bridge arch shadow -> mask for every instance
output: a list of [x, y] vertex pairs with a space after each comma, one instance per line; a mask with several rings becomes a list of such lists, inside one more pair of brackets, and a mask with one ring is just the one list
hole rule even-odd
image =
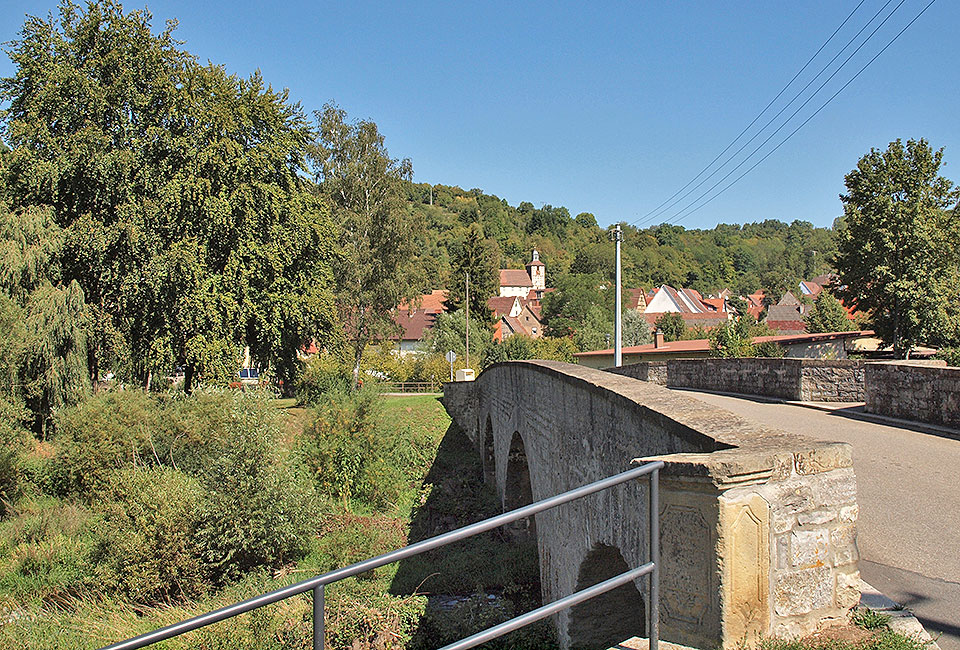
[[[533, 503], [532, 486], [530, 476], [529, 464], [523, 439], [519, 432], [514, 432], [511, 441], [507, 461], [503, 501], [503, 506], [505, 511], [513, 510]], [[517, 541], [537, 541], [535, 515], [510, 524], [505, 527], [509, 535]]]
[[486, 418], [485, 428], [483, 429], [482, 452], [482, 464], [484, 479], [487, 485], [494, 485], [496, 478], [495, 449], [494, 436], [491, 418], [488, 414]]
[[[644, 599], [635, 585], [631, 582], [571, 608], [568, 630], [571, 650], [596, 650], [615, 647], [620, 643], [635, 636], [646, 636], [646, 613]], [[576, 590], [581, 590], [631, 569], [617, 547], [597, 543], [589, 552], [580, 566]]]

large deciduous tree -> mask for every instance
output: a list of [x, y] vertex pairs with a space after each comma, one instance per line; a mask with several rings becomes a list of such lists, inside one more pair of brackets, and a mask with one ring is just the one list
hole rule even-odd
[[895, 358], [907, 358], [913, 345], [942, 337], [946, 330], [955, 329], [960, 275], [960, 221], [956, 207], [958, 193], [949, 180], [939, 175], [944, 150], [933, 150], [924, 139], [892, 142], [884, 152], [873, 148], [845, 178], [847, 193], [840, 196], [844, 206], [844, 216], [839, 229], [839, 248], [835, 262], [840, 277], [838, 294], [858, 309], [869, 313], [872, 325], [884, 342], [892, 346]]
[[418, 226], [405, 209], [402, 182], [413, 175], [410, 161], [391, 158], [376, 124], [365, 120], [348, 122], [345, 111], [329, 103], [317, 115], [320, 127], [320, 143], [316, 156], [318, 179], [324, 192], [331, 200], [334, 218], [338, 222], [339, 250], [334, 265], [337, 288], [337, 306], [351, 347], [356, 381], [363, 352], [369, 343], [384, 339], [397, 330], [393, 312], [401, 303], [413, 301], [420, 291], [419, 271], [413, 262], [418, 240]]
[[264, 83], [258, 74], [242, 80], [213, 65], [202, 66], [173, 39], [174, 22], [154, 35], [148, 11], [125, 12], [114, 0], [90, 3], [84, 8], [64, 0], [57, 17], [28, 19], [9, 52], [17, 69], [14, 76], [0, 80], [0, 97], [9, 104], [2, 116], [3, 135], [13, 149], [3, 159], [13, 214], [28, 216], [32, 207], [49, 206], [59, 237], [52, 281], [65, 290], [76, 282], [89, 311], [89, 371], [95, 381], [107, 368], [143, 382], [175, 365], [186, 366], [187, 390], [198, 372], [208, 379], [233, 373], [247, 345], [258, 362], [270, 366], [285, 383], [295, 375], [297, 354], [304, 342], [330, 331], [334, 318], [329, 267], [331, 225], [322, 197], [312, 193], [303, 176], [314, 133], [300, 107]]

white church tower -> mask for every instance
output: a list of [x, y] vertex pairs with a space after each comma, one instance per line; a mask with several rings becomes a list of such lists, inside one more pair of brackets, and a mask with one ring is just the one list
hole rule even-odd
[[535, 248], [532, 252], [532, 261], [526, 264], [526, 269], [531, 281], [533, 289], [539, 294], [545, 290], [545, 264], [540, 260], [538, 251]]

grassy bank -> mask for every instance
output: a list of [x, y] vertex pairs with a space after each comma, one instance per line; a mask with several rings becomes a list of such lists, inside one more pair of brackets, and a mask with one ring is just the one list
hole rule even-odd
[[[360, 560], [498, 512], [497, 502], [483, 485], [478, 458], [434, 396], [381, 397], [374, 394], [329, 396], [307, 407], [262, 396], [215, 392], [172, 400], [133, 392], [98, 397], [63, 415], [54, 440], [27, 448], [19, 461], [20, 491], [0, 525], [0, 648], [93, 649]], [[450, 642], [536, 604], [538, 597], [536, 550], [490, 533], [459, 545], [335, 584], [327, 590], [327, 648], [427, 648]], [[310, 648], [312, 624], [309, 598], [300, 596], [162, 644], [163, 648]], [[513, 637], [511, 647], [541, 647], [552, 643], [543, 628]], [[441, 612], [428, 607], [428, 598], [438, 594], [461, 597]]]

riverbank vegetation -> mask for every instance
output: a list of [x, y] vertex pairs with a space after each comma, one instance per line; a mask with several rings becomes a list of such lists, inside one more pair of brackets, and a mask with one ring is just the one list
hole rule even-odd
[[[482, 484], [481, 471], [467, 440], [450, 422], [435, 396], [383, 397], [368, 389], [355, 394], [326, 392], [304, 407], [279, 408], [273, 396], [262, 392], [198, 391], [188, 397], [181, 394], [151, 395], [139, 390], [102, 393], [58, 415], [55, 435], [41, 442], [24, 435], [5, 463], [6, 514], [0, 525], [0, 605], [5, 622], [0, 627], [0, 647], [79, 650], [97, 647], [373, 556], [497, 511], [497, 502]], [[538, 593], [536, 551], [490, 534], [432, 557], [385, 567], [331, 586], [327, 592], [327, 647], [419, 648], [445, 643], [507, 617], [518, 607], [528, 608]], [[169, 642], [169, 648], [310, 648], [312, 624], [309, 598], [301, 596]], [[550, 640], [542, 630], [513, 641], [532, 647]], [[443, 610], [427, 609], [428, 594], [444, 594]], [[494, 606], [478, 610], [479, 601]]]

